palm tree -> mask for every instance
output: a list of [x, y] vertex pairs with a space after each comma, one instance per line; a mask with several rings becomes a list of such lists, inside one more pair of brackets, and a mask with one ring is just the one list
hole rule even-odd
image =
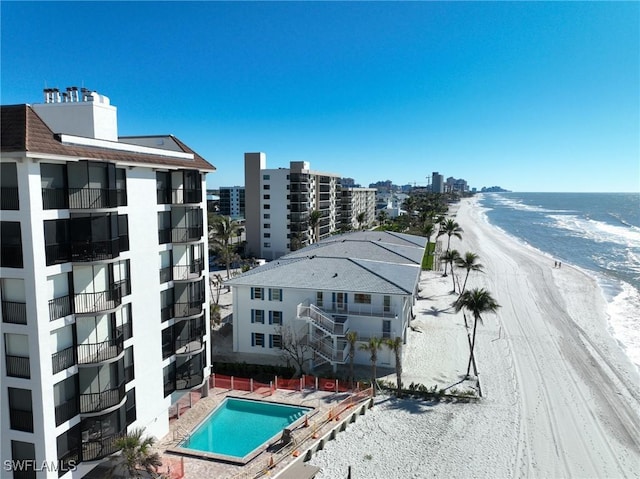
[[370, 359], [372, 367], [372, 379], [373, 395], [375, 396], [376, 373], [377, 357], [378, 352], [382, 346], [382, 342], [381, 338], [371, 337], [367, 343], [360, 345], [360, 349], [366, 351], [370, 353]]
[[237, 223], [226, 216], [216, 216], [210, 226], [214, 236], [213, 241], [214, 246], [220, 253], [225, 261], [227, 273], [227, 280], [230, 276], [230, 264], [234, 254], [234, 249], [231, 243], [231, 239], [236, 236], [238, 229]]
[[451, 265], [451, 272], [453, 288], [452, 290], [455, 294], [455, 275], [453, 267], [453, 263], [458, 261], [460, 259], [460, 255], [457, 250], [453, 249], [454, 250], [448, 250], [443, 254], [441, 255], [440, 260], [445, 263], [445, 272], [442, 276], [447, 276], [446, 271], [446, 265]]
[[490, 293], [483, 288], [481, 289], [476, 288], [462, 293], [454, 303], [455, 311], [458, 312], [464, 308], [472, 314], [474, 318], [474, 324], [470, 349], [470, 356], [466, 376], [468, 379], [472, 362], [474, 359], [474, 353], [477, 325], [478, 321], [482, 322], [481, 314], [488, 313], [496, 313], [500, 306], [491, 295]]
[[456, 260], [456, 266], [466, 269], [466, 274], [462, 289], [461, 288], [460, 294], [462, 294], [465, 290], [468, 278], [470, 271], [477, 271], [482, 272], [484, 266], [481, 264], [476, 262], [479, 257], [475, 254], [471, 252], [466, 252], [464, 256]]
[[356, 331], [349, 331], [345, 334], [345, 338], [349, 346], [349, 354], [348, 352], [349, 360], [350, 382], [350, 388], [353, 392], [354, 386], [354, 365], [355, 349], [358, 336]]
[[378, 221], [381, 226], [384, 226], [388, 218], [388, 214], [385, 210], [381, 210], [378, 212], [377, 219]]
[[397, 337], [394, 339], [386, 338], [384, 342], [395, 354], [395, 362], [397, 382], [397, 396], [401, 398], [402, 392], [402, 382], [401, 378], [402, 374], [402, 365], [401, 358], [403, 341], [401, 337]]
[[142, 435], [144, 430], [141, 428], [135, 428], [124, 436], [116, 440], [115, 445], [121, 451], [120, 455], [114, 458], [118, 463], [111, 470], [110, 477], [124, 477], [123, 473], [117, 474], [116, 471], [126, 468], [126, 477], [142, 477], [141, 468], [150, 474], [154, 474], [156, 468], [161, 466], [162, 462], [158, 453], [153, 451], [152, 447], [155, 442], [154, 438], [148, 436], [143, 438]]
[[430, 255], [430, 251], [431, 237], [434, 234], [435, 230], [435, 225], [431, 222], [426, 222], [423, 226], [423, 233], [427, 238], [427, 244], [426, 248], [427, 254], [427, 262]]
[[[461, 239], [461, 234], [463, 230], [459, 225], [459, 224], [452, 219], [447, 219], [440, 224], [440, 228], [438, 233], [438, 237], [447, 234], [448, 238], [447, 249], [449, 252], [450, 246], [451, 236], [455, 236], [459, 239]], [[445, 263], [445, 271], [443, 276], [447, 276], [447, 267]]]
[[358, 229], [362, 230], [362, 224], [363, 226], [366, 217], [366, 213], [365, 212], [361, 212], [356, 215], [356, 220], [358, 223]]
[[321, 217], [321, 212], [318, 210], [314, 210], [310, 212], [309, 217], [309, 224], [312, 230], [313, 240], [312, 242], [315, 242], [319, 240], [319, 235], [317, 231], [318, 224]]

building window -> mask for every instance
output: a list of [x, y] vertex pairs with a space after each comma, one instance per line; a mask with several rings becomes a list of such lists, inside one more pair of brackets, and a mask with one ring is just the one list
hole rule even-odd
[[323, 292], [319, 291], [317, 292], [316, 293], [316, 305], [319, 307], [323, 307]]
[[263, 176], [263, 180], [270, 180], [270, 175], [268, 174], [264, 174]]
[[264, 310], [251, 309], [251, 322], [254, 323], [260, 323], [264, 324]]
[[0, 267], [21, 268], [23, 267], [23, 258], [21, 234], [21, 227], [20, 222], [1, 221], [0, 224]]
[[12, 440], [11, 445], [12, 461], [25, 465], [21, 471], [15, 470], [13, 472], [13, 479], [36, 479], [36, 462], [35, 447], [34, 443]]
[[355, 293], [354, 296], [354, 302], [358, 304], [371, 304], [371, 295], [369, 294]]
[[271, 243], [269, 242], [264, 242], [263, 245], [264, 248], [271, 248]]
[[270, 204], [265, 204], [264, 203], [263, 208], [267, 210], [270, 209]]
[[263, 213], [263, 219], [270, 219], [270, 215], [269, 213], [265, 213], [264, 215]]
[[174, 352], [173, 335], [173, 330], [172, 326], [162, 330], [162, 359], [166, 359], [171, 356]]
[[270, 194], [264, 194], [263, 197], [264, 200], [270, 200]]
[[264, 190], [270, 190], [270, 185], [268, 184], [264, 184], [263, 187]]
[[8, 390], [9, 406], [10, 428], [13, 430], [29, 432], [33, 432], [33, 424], [32, 399], [31, 390], [25, 389], [13, 388], [9, 387]]
[[136, 420], [136, 407], [135, 392], [135, 388], [130, 389], [132, 390], [127, 391], [126, 396], [126, 403], [125, 407], [126, 411], [126, 421], [127, 427]]
[[282, 301], [282, 289], [269, 288], [269, 300], [274, 301]]
[[251, 290], [251, 299], [260, 299], [260, 300], [264, 299], [264, 288], [252, 287]]
[[280, 325], [282, 324], [282, 319], [283, 315], [282, 311], [270, 311], [269, 314], [269, 324], [273, 324]]
[[269, 336], [270, 344], [270, 348], [281, 349], [282, 349], [282, 336], [279, 334], [272, 334]]
[[19, 208], [17, 173], [17, 163], [0, 163], [0, 210], [18, 210]]
[[270, 238], [270, 233], [264, 233], [263, 236], [265, 238]]
[[383, 298], [383, 304], [384, 312], [390, 312], [391, 308], [391, 297], [386, 295]]
[[263, 333], [251, 333], [252, 335], [252, 346], [257, 347], [263, 347], [265, 346], [264, 335]]
[[263, 228], [266, 229], [270, 229], [271, 226], [270, 223], [264, 223]]

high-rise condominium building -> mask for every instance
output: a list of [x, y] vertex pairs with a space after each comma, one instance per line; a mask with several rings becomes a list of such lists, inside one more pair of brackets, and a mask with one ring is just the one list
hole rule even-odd
[[245, 217], [245, 188], [240, 186], [235, 186], [231, 187], [219, 187], [219, 215], [228, 216], [235, 220], [240, 219]]
[[327, 237], [340, 228], [341, 189], [339, 175], [312, 171], [308, 162], [298, 161], [290, 162], [289, 168], [266, 169], [266, 155], [262, 153], [245, 153], [245, 198], [246, 236], [248, 252], [256, 256], [270, 260], [274, 259]]
[[64, 94], [56, 89], [46, 89], [43, 104], [3, 106], [1, 110], [1, 247], [0, 256], [1, 336], [0, 407], [2, 478], [80, 478], [116, 450], [115, 441], [133, 427], [145, 428], [145, 435], [163, 437], [168, 431], [168, 410], [178, 396], [199, 387], [206, 396], [210, 362], [208, 326], [207, 249], [205, 245], [206, 217], [205, 174], [216, 169], [174, 136], [118, 137], [116, 113], [108, 98], [85, 89], [69, 88]]
[[341, 193], [341, 214], [342, 228], [346, 230], [351, 229], [361, 229], [371, 227], [375, 221], [376, 205], [376, 194], [377, 190], [374, 188], [368, 188], [346, 187], [343, 185]]

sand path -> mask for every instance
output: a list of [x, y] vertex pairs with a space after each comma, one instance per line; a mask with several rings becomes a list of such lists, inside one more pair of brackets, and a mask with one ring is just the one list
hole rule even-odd
[[[485, 287], [502, 306], [497, 315], [487, 315], [478, 330], [476, 355], [484, 397], [479, 404], [435, 404], [390, 398], [382, 399], [375, 409], [311, 461], [324, 469], [319, 478], [342, 477], [348, 465], [353, 465], [354, 477], [470, 477], [601, 478], [640, 477], [640, 378], [637, 371], [608, 333], [604, 299], [594, 279], [569, 265], [554, 269], [554, 259], [513, 239], [487, 223], [483, 212], [472, 199], [462, 201], [455, 218], [464, 229], [463, 240], [452, 239], [451, 247], [462, 253], [469, 250], [479, 255], [486, 273], [470, 275], [467, 288]], [[436, 273], [424, 273], [421, 287], [424, 297], [414, 308], [421, 333], [411, 331], [404, 358], [405, 384], [414, 381], [430, 386], [434, 381], [447, 385], [460, 378], [466, 368], [462, 315], [451, 312], [451, 280]]]

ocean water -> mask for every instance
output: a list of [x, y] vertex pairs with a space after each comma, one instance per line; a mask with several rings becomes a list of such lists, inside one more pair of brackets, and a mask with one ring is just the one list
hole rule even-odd
[[550, 255], [553, 259], [576, 266], [595, 277], [600, 285], [608, 303], [609, 326], [610, 332], [618, 341], [631, 361], [640, 369], [640, 193], [483, 193], [478, 196], [480, 205], [488, 209], [486, 213], [490, 223], [522, 241]]

